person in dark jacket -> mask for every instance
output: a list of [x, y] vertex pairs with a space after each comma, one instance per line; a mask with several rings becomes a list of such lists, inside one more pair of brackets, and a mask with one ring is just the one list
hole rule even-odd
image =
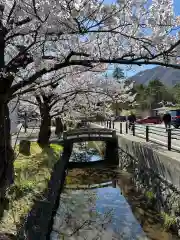
[[163, 117], [163, 121], [165, 125], [166, 130], [167, 132], [167, 129], [171, 127], [171, 117], [170, 113], [166, 112]]
[[128, 116], [129, 126], [129, 130], [136, 121], [136, 117], [135, 114], [131, 112], [132, 113]]

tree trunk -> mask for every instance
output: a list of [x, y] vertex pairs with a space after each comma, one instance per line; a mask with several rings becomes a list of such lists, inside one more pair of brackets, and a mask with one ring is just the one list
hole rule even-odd
[[38, 138], [38, 143], [41, 148], [43, 148], [49, 146], [49, 141], [51, 133], [51, 119], [49, 109], [47, 107], [43, 107], [41, 110], [41, 121], [40, 130]]
[[14, 171], [13, 164], [15, 157], [14, 152], [11, 145], [11, 134], [10, 130], [11, 128], [9, 114], [8, 104], [1, 101], [0, 104], [0, 192], [2, 199], [8, 186], [10, 186], [14, 181]]

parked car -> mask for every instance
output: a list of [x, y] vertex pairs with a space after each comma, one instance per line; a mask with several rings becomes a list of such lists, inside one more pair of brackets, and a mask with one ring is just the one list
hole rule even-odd
[[176, 128], [178, 128], [180, 125], [180, 109], [176, 109], [174, 110], [170, 110], [169, 112], [171, 116], [171, 124]]
[[162, 122], [162, 120], [160, 116], [149, 116], [147, 117], [146, 117], [142, 119], [138, 119], [136, 122], [136, 123], [141, 124], [161, 124]]

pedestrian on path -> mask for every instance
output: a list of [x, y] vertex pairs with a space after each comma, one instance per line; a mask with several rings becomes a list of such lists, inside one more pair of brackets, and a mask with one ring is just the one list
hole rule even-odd
[[132, 129], [133, 124], [136, 122], [136, 117], [134, 113], [132, 111], [131, 113], [128, 117], [129, 125], [129, 129]]
[[171, 128], [171, 116], [169, 112], [166, 112], [163, 116], [163, 121], [167, 132], [168, 127], [169, 128]]

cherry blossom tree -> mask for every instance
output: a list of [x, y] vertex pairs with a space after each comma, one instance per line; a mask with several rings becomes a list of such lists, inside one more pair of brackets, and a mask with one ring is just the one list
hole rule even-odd
[[173, 11], [173, 0], [130, 0], [126, 1], [122, 0], [113, 1], [109, 4], [99, 0], [63, 0], [59, 1], [55, 0], [48, 1], [32, 0], [3, 0], [0, 6], [0, 130], [1, 134], [0, 145], [1, 172], [0, 181], [0, 189], [9, 184], [9, 179], [7, 179], [7, 171], [12, 171], [13, 155], [13, 151], [11, 146], [10, 125], [8, 103], [11, 99], [21, 94], [32, 91], [34, 83], [41, 81], [41, 76], [57, 71], [59, 75], [63, 75], [69, 66], [75, 67], [80, 65], [91, 69], [100, 63], [104, 64], [113, 63], [133, 65], [154, 64], [180, 69], [180, 65], [178, 64], [180, 52], [180, 40], [177, 30], [180, 24], [180, 17], [175, 17]]
[[47, 147], [51, 133], [51, 120], [56, 117], [60, 117], [64, 120], [67, 121], [74, 117], [74, 115], [78, 116], [78, 113], [85, 118], [94, 117], [98, 115], [108, 117], [112, 114], [111, 104], [115, 101], [125, 102], [130, 101], [134, 99], [129, 90], [133, 87], [131, 86], [125, 86], [125, 82], [121, 84], [116, 82], [112, 79], [105, 79], [100, 73], [94, 72], [89, 71], [89, 72], [80, 73], [76, 73], [69, 75], [64, 78], [59, 80], [59, 82], [52, 81], [51, 85], [45, 87], [41, 87], [38, 85], [36, 90], [33, 95], [30, 93], [25, 95], [20, 98], [20, 104], [22, 110], [26, 105], [26, 112], [32, 112], [32, 108], [34, 107], [34, 112], [38, 110], [41, 121], [40, 129], [39, 133], [38, 142], [41, 147]]
[[77, 95], [76, 97], [76, 101], [75, 110], [81, 113], [81, 116], [83, 116], [88, 119], [88, 118], [100, 116], [103, 118], [108, 118], [114, 114], [112, 106], [115, 102], [122, 105], [123, 104], [129, 105], [133, 103], [135, 100], [135, 94], [132, 94], [133, 82], [127, 85], [128, 84], [124, 81], [118, 83], [112, 78], [106, 78], [102, 77], [95, 83], [94, 87], [94, 91], [90, 91], [85, 94], [82, 96]]
[[[27, 95], [22, 97], [19, 102], [21, 107], [22, 113], [26, 108], [26, 112], [30, 112], [30, 108], [36, 110], [40, 120], [40, 129], [38, 138], [38, 142], [41, 147], [47, 147], [51, 133], [51, 121], [53, 118], [61, 116], [61, 114], [68, 110], [68, 103], [71, 99], [71, 96], [65, 95], [65, 94], [60, 97], [54, 90], [53, 86], [49, 86], [44, 89], [41, 88], [36, 91], [34, 95], [30, 95], [30, 94]], [[24, 104], [27, 107], [23, 108]], [[69, 94], [72, 95], [74, 94]]]

